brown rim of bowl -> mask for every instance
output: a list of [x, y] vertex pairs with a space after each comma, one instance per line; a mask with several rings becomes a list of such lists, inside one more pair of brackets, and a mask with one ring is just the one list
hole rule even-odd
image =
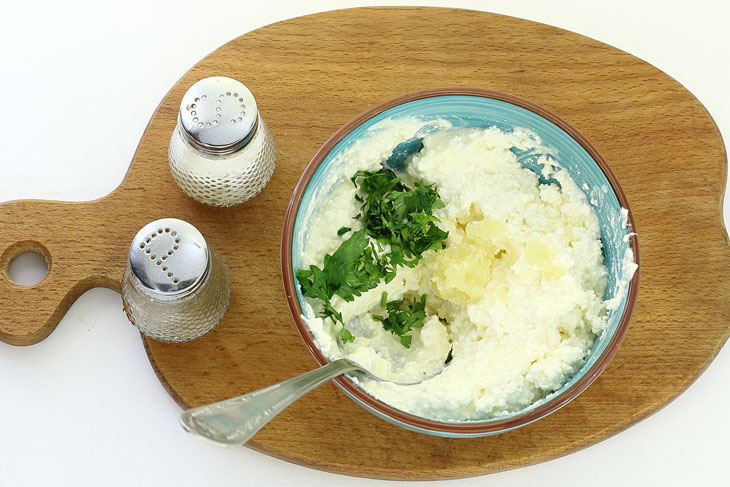
[[601, 356], [570, 388], [525, 413], [506, 418], [458, 422], [443, 422], [419, 417], [394, 408], [374, 398], [358, 387], [344, 375], [334, 379], [341, 388], [376, 411], [404, 424], [420, 429], [437, 433], [472, 435], [496, 433], [528, 424], [557, 410], [575, 398], [589, 386], [606, 367], [616, 353], [628, 330], [638, 296], [640, 265], [639, 245], [634, 218], [626, 196], [615, 175], [606, 161], [587, 139], [562, 119], [545, 109], [529, 101], [510, 94], [479, 88], [445, 87], [411, 92], [392, 99], [366, 110], [339, 128], [316, 153], [305, 169], [295, 188], [287, 209], [283, 230], [281, 252], [282, 274], [287, 301], [300, 334], [313, 356], [321, 366], [330, 362], [315, 345], [314, 338], [303, 319], [294, 281], [291, 256], [293, 231], [298, 208], [304, 193], [314, 173], [330, 151], [346, 136], [358, 126], [386, 110], [416, 100], [440, 96], [458, 95], [475, 96], [499, 100], [524, 108], [552, 122], [569, 135], [584, 148], [606, 176], [621, 206], [627, 209], [631, 246], [638, 267], [629, 285], [626, 307], [615, 333]]

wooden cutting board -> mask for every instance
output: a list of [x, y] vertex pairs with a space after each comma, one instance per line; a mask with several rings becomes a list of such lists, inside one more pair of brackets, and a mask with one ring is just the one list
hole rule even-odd
[[[130, 241], [139, 228], [158, 217], [177, 217], [193, 223], [222, 255], [232, 277], [232, 297], [227, 316], [211, 334], [189, 344], [171, 345], [144, 339], [150, 361], [164, 385], [181, 406], [194, 406], [251, 391], [313, 368], [315, 364], [296, 331], [283, 292], [279, 257], [282, 223], [289, 198], [304, 167], [317, 150], [337, 128], [367, 108], [409, 91], [444, 86], [478, 87], [512, 93], [547, 108], [584, 134], [609, 162], [624, 187], [634, 211], [642, 249], [641, 291], [631, 330], [614, 360], [593, 385], [570, 405], [528, 427], [497, 436], [471, 439], [445, 439], [409, 432], [373, 417], [329, 383], [300, 400], [265, 427], [248, 446], [276, 457], [307, 466], [350, 475], [395, 479], [440, 479], [482, 474], [526, 465], [568, 454], [615, 434], [658, 410], [686, 389], [708, 365], [726, 341], [730, 328], [730, 251], [722, 221], [721, 208], [727, 160], [721, 135], [701, 103], [678, 83], [650, 65], [622, 51], [577, 34], [528, 21], [475, 11], [428, 8], [364, 8], [323, 13], [281, 22], [248, 33], [212, 53], [183, 76], [162, 101], [143, 136], [125, 180], [110, 196], [90, 202], [11, 201], [0, 206], [0, 340], [23, 346], [42, 340], [53, 330], [74, 300], [91, 287], [102, 286], [118, 290]], [[277, 169], [262, 194], [237, 208], [215, 209], [187, 199], [173, 181], [167, 168], [167, 146], [183, 93], [194, 81], [215, 74], [240, 79], [251, 89], [278, 145]], [[19, 253], [30, 250], [42, 254], [50, 264], [50, 274], [36, 286], [24, 287], [9, 282], [7, 264]]]

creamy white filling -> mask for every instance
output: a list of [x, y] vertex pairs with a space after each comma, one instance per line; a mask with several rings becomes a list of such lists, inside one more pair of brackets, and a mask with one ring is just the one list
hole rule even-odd
[[[364, 335], [343, 347], [346, 354], [380, 376], [391, 377], [395, 370], [414, 374], [437, 365], [453, 349], [453, 360], [440, 375], [410, 387], [364, 378], [359, 385], [370, 394], [399, 409], [424, 417], [443, 420], [485, 419], [520, 410], [561, 387], [581, 366], [595, 339], [606, 327], [606, 309], [619, 306], [621, 294], [605, 303], [603, 299], [607, 278], [596, 214], [570, 176], [553, 159], [542, 155], [543, 173], [560, 184], [541, 184], [536, 173], [522, 167], [510, 148], [545, 150], [536, 135], [524, 129], [508, 133], [496, 128], [442, 131], [424, 137], [424, 149], [411, 161], [404, 180], [422, 179], [436, 186], [446, 206], [433, 212], [449, 235], [445, 250], [427, 252], [415, 268], [400, 267], [395, 280], [381, 284], [349, 303], [336, 296], [331, 300], [346, 322], [354, 320]], [[424, 122], [413, 119], [380, 122], [368, 139], [359, 141], [341, 155], [339, 170], [322, 185], [324, 202], [306, 218], [308, 229], [302, 257], [302, 266], [321, 265], [325, 253], [333, 253], [348, 234], [338, 238], [335, 231], [344, 225], [357, 230], [362, 224], [352, 221], [361, 206], [354, 198], [356, 189], [349, 178], [359, 169], [377, 170], [396, 144], [411, 137]], [[423, 328], [415, 330], [411, 347], [405, 351], [399, 339], [370, 316], [383, 313], [380, 302], [383, 291], [392, 300], [427, 296], [427, 319]], [[305, 307], [307, 321], [321, 350], [332, 359], [343, 354], [334, 337], [341, 326], [316, 316], [320, 304], [314, 299]], [[624, 259], [624, 287], [636, 268], [631, 254]]]

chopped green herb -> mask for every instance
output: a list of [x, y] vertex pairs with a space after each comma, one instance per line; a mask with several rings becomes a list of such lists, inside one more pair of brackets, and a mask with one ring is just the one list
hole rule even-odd
[[305, 296], [322, 300], [324, 304], [322, 315], [344, 324], [341, 314], [332, 307], [330, 300], [335, 294], [347, 301], [351, 301], [363, 292], [375, 287], [383, 275], [365, 231], [361, 229], [353, 234], [339, 246], [335, 253], [325, 255], [323, 269], [313, 265], [307, 270], [298, 270], [296, 275]]
[[412, 329], [423, 327], [426, 316], [425, 309], [426, 297], [424, 294], [420, 300], [414, 300], [411, 305], [404, 310], [399, 309], [404, 305], [401, 301], [392, 301], [387, 303], [384, 307], [387, 313], [385, 316], [372, 315], [373, 319], [380, 321], [385, 329], [400, 337], [401, 344], [407, 348], [411, 346], [412, 336], [408, 334]]
[[[356, 194], [355, 199], [362, 204], [359, 214], [355, 216], [355, 220], [363, 219], [364, 228], [354, 233], [340, 245], [334, 253], [325, 255], [322, 269], [316, 266], [297, 271], [296, 276], [304, 296], [324, 301], [321, 316], [342, 324], [343, 328], [338, 335], [344, 343], [355, 339], [345, 327], [342, 316], [335, 310], [330, 301], [335, 294], [347, 301], [351, 301], [364, 292], [377, 286], [382, 278], [387, 283], [395, 279], [397, 266], [415, 267], [425, 251], [442, 249], [449, 234], [435, 225], [440, 221], [432, 215], [433, 210], [445, 206], [433, 186], [417, 181], [412, 189], [401, 182], [394, 172], [386, 168], [375, 172], [359, 171], [352, 178], [353, 183], [359, 188], [363, 195]], [[405, 333], [412, 328], [423, 327], [425, 295], [421, 305], [414, 303], [413, 308], [407, 311], [398, 311], [387, 302], [387, 292], [381, 298], [382, 307], [389, 310], [388, 316], [382, 319], [384, 327], [399, 335], [404, 346], [410, 347], [411, 337]], [[341, 227], [336, 234], [341, 236], [350, 231], [351, 227]]]
[[355, 338], [349, 330], [343, 326], [338, 335], [338, 336], [343, 343], [348, 343], [353, 342]]
[[450, 350], [444, 363], [446, 365], [447, 365], [452, 361], [453, 357], [452, 352], [453, 354], [453, 345]]
[[386, 308], [387, 300], [388, 293], [384, 291], [381, 296], [380, 305], [382, 308]]
[[440, 229], [436, 224], [440, 221], [432, 215], [433, 210], [445, 207], [434, 187], [418, 181], [413, 189], [403, 184], [393, 171], [384, 168], [376, 172], [358, 171], [351, 180], [365, 195], [364, 203], [361, 207], [361, 214], [364, 219], [364, 227], [368, 235], [380, 243], [390, 244], [389, 262], [393, 269], [399, 265], [415, 266], [425, 251], [442, 249], [448, 233]]

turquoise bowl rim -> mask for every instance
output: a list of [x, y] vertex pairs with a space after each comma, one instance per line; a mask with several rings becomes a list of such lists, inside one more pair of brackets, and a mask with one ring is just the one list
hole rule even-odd
[[433, 97], [464, 96], [475, 96], [500, 101], [526, 110], [556, 126], [581, 146], [604, 175], [620, 206], [628, 210], [629, 244], [633, 251], [637, 269], [629, 284], [618, 325], [604, 346], [603, 352], [594, 359], [593, 364], [578, 377], [572, 377], [570, 386], [515, 414], [487, 420], [450, 422], [432, 420], [409, 414], [394, 408], [374, 398], [358, 387], [354, 381], [344, 375], [334, 379], [335, 384], [347, 395], [366, 410], [387, 421], [410, 430], [432, 435], [447, 437], [472, 437], [485, 436], [504, 432], [526, 425], [550, 414], [570, 402], [588, 387], [606, 367], [616, 353], [628, 330], [638, 297], [640, 270], [639, 242], [634, 219], [628, 200], [615, 175], [604, 158], [586, 138], [562, 119], [545, 109], [525, 99], [506, 93], [477, 88], [446, 87], [412, 92], [387, 101], [369, 109], [352, 119], [335, 132], [316, 153], [305, 169], [294, 191], [287, 210], [283, 230], [281, 251], [282, 273], [287, 300], [295, 322], [302, 338], [317, 362], [322, 366], [329, 362], [316, 345], [314, 338], [303, 319], [299, 293], [295, 282], [292, 255], [294, 230], [298, 210], [309, 184], [320, 166], [340, 143], [364, 124], [383, 117], [384, 112], [411, 102]]

